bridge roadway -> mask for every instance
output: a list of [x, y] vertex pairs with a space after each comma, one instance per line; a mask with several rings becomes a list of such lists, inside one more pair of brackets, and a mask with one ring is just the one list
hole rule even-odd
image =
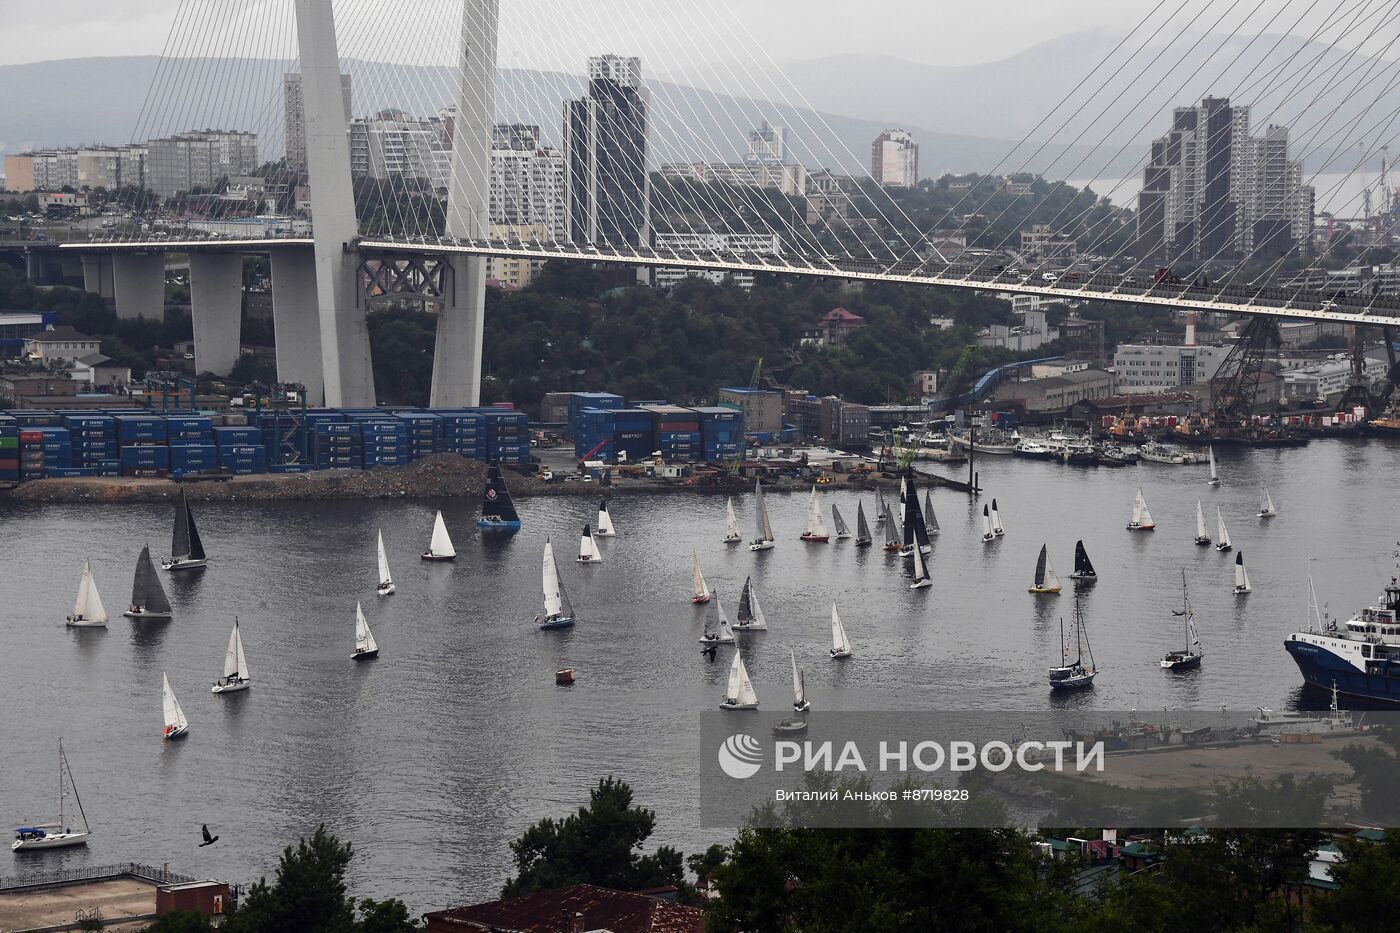
[[[1204, 312], [1280, 317], [1400, 328], [1400, 299], [1320, 294], [1276, 286], [1164, 284], [1141, 278], [1093, 275], [1082, 281], [1027, 282], [1019, 272], [950, 264], [929, 272], [922, 271], [928, 263], [906, 262], [887, 264], [866, 260], [819, 259], [820, 265], [791, 263], [779, 255], [722, 255], [717, 252], [581, 246], [417, 237], [362, 239], [352, 245], [366, 258], [399, 254], [422, 256], [472, 255], [544, 260], [557, 259], [717, 271], [785, 274], [834, 279], [869, 281], [1073, 299], [1090, 299], [1112, 304], [1151, 305]], [[60, 244], [60, 250], [115, 252], [266, 252], [273, 248], [313, 246], [310, 238], [206, 239], [143, 241], [95, 241]]]

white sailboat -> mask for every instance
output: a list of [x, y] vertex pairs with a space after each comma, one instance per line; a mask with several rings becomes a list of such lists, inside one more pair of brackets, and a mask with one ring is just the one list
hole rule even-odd
[[357, 600], [356, 615], [355, 647], [351, 657], [357, 661], [370, 659], [378, 656], [379, 649], [362, 610], [361, 604]]
[[1234, 593], [1238, 595], [1248, 594], [1251, 590], [1251, 587], [1243, 559], [1243, 551], [1237, 552], [1235, 564], [1235, 578]]
[[933, 509], [930, 491], [926, 491], [924, 502], [924, 520], [928, 536], [938, 535], [941, 529]]
[[983, 530], [982, 539], [983, 543], [990, 543], [995, 540], [995, 536], [993, 526], [991, 521], [989, 507], [985, 504], [982, 515]]
[[991, 504], [990, 512], [991, 526], [991, 530], [994, 537], [1002, 537], [1005, 532], [1000, 517], [997, 500], [994, 498]]
[[249, 688], [251, 677], [246, 658], [238, 621], [236, 617], [226, 650], [222, 678], [213, 685], [212, 692], [217, 694], [243, 691]]
[[1035, 573], [1034, 581], [1028, 592], [1035, 594], [1059, 594], [1061, 590], [1061, 585], [1048, 556], [1048, 547], [1043, 544], [1038, 557]]
[[547, 537], [543, 552], [542, 581], [545, 609], [544, 618], [537, 618], [537, 622], [541, 630], [559, 629], [573, 626], [576, 622], [576, 615], [567, 596], [556, 563], [551, 541]]
[[727, 544], [738, 543], [742, 540], [742, 536], [734, 509], [732, 497], [728, 497], [726, 504], [726, 529], [723, 542]]
[[170, 740], [180, 739], [186, 736], [189, 730], [189, 723], [178, 702], [170, 685], [167, 674], [163, 672], [163, 681], [162, 692], [164, 727], [163, 737]]
[[716, 608], [715, 616], [707, 616], [703, 633], [698, 642], [704, 645], [711, 646], [722, 644], [734, 644], [736, 640], [733, 627], [723, 608], [717, 593], [712, 597]]
[[579, 552], [577, 559], [579, 563], [589, 564], [603, 562], [603, 557], [592, 534], [589, 526], [585, 525], [581, 536]]
[[85, 561], [84, 570], [73, 611], [66, 619], [67, 626], [79, 628], [96, 627], [106, 627], [108, 620], [108, 616], [100, 598], [91, 569], [90, 560]]
[[841, 659], [850, 657], [854, 652], [837, 609], [837, 605], [833, 601], [831, 621], [832, 627], [833, 646], [830, 650], [830, 656], [834, 659]]
[[746, 577], [737, 612], [735, 629], [739, 630], [752, 631], [762, 631], [767, 629], [766, 618], [760, 605], [756, 587], [752, 582], [751, 577]]
[[1204, 516], [1201, 502], [1198, 498], [1196, 513], [1196, 519], [1197, 533], [1194, 540], [1196, 545], [1201, 546], [1209, 546], [1212, 542], [1211, 537], [1207, 534]]
[[[71, 847], [85, 844], [91, 834], [60, 738], [58, 768], [59, 781], [58, 798], [58, 817], [56, 822], [19, 827], [15, 831], [16, 836], [11, 849], [17, 852]], [[70, 825], [65, 813], [65, 801], [70, 785], [82, 823], [82, 830], [76, 830]]]
[[755, 488], [755, 508], [756, 514], [757, 536], [749, 545], [749, 549], [754, 552], [768, 550], [774, 547], [775, 540], [764, 498], [761, 479], [756, 479]]
[[1208, 451], [1209, 477], [1208, 484], [1212, 486], [1220, 486], [1220, 480], [1218, 475], [1216, 459], [1214, 453], [1213, 446], [1209, 446]]
[[697, 553], [692, 550], [692, 570], [693, 592], [691, 599], [692, 604], [698, 605], [708, 603], [711, 599], [711, 595], [700, 566]]
[[1219, 506], [1217, 506], [1217, 530], [1216, 543], [1215, 547], [1218, 552], [1227, 552], [1233, 549], [1227, 532], [1222, 513]]
[[808, 514], [806, 526], [801, 536], [801, 540], [811, 543], [827, 543], [829, 539], [829, 534], [826, 528], [817, 499], [817, 491], [814, 485], [810, 494]]
[[1150, 531], [1155, 529], [1155, 522], [1151, 515], [1140, 487], [1135, 496], [1131, 517], [1126, 527], [1130, 531]]
[[835, 502], [834, 502], [831, 507], [835, 536], [837, 540], [843, 540], [851, 538], [851, 533]]
[[596, 529], [596, 535], [603, 537], [616, 537], [616, 532], [609, 513], [606, 500], [602, 500], [599, 505], [598, 515]]
[[381, 530], [377, 534], [377, 559], [379, 580], [376, 591], [378, 596], [386, 596], [391, 595], [397, 590], [393, 582], [388, 564], [386, 551]]
[[737, 648], [730, 671], [726, 693], [720, 706], [725, 710], [753, 710], [758, 708], [759, 701], [742, 660], [741, 652]]
[[441, 511], [437, 511], [429, 549], [421, 555], [422, 559], [428, 561], [455, 561], [456, 553], [446, 527]]
[[1278, 512], [1266, 485], [1261, 485], [1261, 493], [1260, 506], [1256, 516], [1262, 518], [1267, 518], [1276, 516]]
[[909, 588], [915, 590], [923, 589], [931, 587], [931, 578], [926, 558], [922, 548], [916, 547], [912, 549], [914, 561], [914, 579]]
[[794, 650], [790, 649], [794, 696], [794, 711], [801, 713], [807, 712], [810, 708], [810, 703], [805, 696], [805, 678], [803, 672], [797, 667]]

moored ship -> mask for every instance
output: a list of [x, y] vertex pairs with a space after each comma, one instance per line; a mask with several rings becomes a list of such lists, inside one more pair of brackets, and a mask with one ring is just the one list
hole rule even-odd
[[1295, 660], [1307, 685], [1323, 690], [1335, 688], [1344, 695], [1388, 703], [1400, 703], [1400, 578], [1392, 576], [1378, 602], [1368, 607], [1340, 627], [1330, 618], [1319, 626], [1310, 625], [1309, 630], [1292, 633], [1285, 641], [1285, 647]]

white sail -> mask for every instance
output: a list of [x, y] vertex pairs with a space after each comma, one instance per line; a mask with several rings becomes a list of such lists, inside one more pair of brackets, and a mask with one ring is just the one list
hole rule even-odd
[[1211, 483], [1218, 483], [1218, 476], [1216, 460], [1214, 455], [1213, 446], [1208, 448], [1209, 475]]
[[1217, 505], [1217, 547], [1230, 547], [1230, 541], [1220, 508]]
[[819, 506], [816, 487], [813, 486], [809, 500], [809, 507], [805, 535], [811, 537], [829, 537]]
[[1004, 534], [1004, 528], [1001, 521], [999, 511], [995, 504], [995, 499], [993, 506], [990, 512], [991, 524], [991, 529], [994, 534], [999, 535]]
[[1134, 500], [1130, 522], [1133, 526], [1140, 526], [1142, 523], [1142, 518], [1145, 507], [1145, 501], [1139, 488]]
[[542, 579], [546, 620], [572, 614], [559, 575], [551, 542], [547, 539], [544, 549], [543, 560], [543, 574]]
[[993, 535], [993, 527], [991, 522], [989, 510], [984, 505], [983, 520], [983, 539], [990, 539]]
[[790, 648], [790, 654], [792, 669], [792, 676], [794, 695], [794, 702], [796, 706], [802, 706], [805, 701], [805, 693], [803, 677], [801, 672], [798, 668], [795, 659], [795, 652]]
[[835, 502], [831, 507], [833, 522], [833, 529], [837, 538], [842, 539], [850, 537], [850, 532]]
[[1198, 498], [1196, 513], [1197, 531], [1197, 537], [1202, 539], [1207, 538], [1205, 521], [1201, 502]]
[[605, 536], [615, 536], [616, 532], [611, 519], [610, 514], [606, 506], [606, 502], [601, 502], [599, 508], [597, 522], [597, 534]]
[[1235, 586], [1237, 591], [1246, 591], [1250, 589], [1249, 581], [1243, 559], [1243, 552], [1237, 552], [1235, 568]]
[[1197, 629], [1195, 625], [1193, 616], [1188, 614], [1186, 622], [1188, 637], [1188, 646], [1192, 649], [1199, 649], [1201, 645]]
[[90, 561], [85, 561], [85, 566], [73, 612], [73, 619], [96, 624], [104, 624], [109, 620], [99, 595], [91, 569]]
[[734, 510], [732, 496], [727, 500], [726, 507], [726, 529], [725, 536], [726, 540], [738, 540], [742, 538], [742, 535], [738, 525], [737, 517]]
[[757, 530], [758, 534], [758, 541], [771, 542], [775, 540], [764, 497], [761, 480], [756, 480], [755, 490]]
[[1271, 516], [1276, 514], [1276, 509], [1266, 484], [1261, 487], [1261, 496], [1259, 514], [1262, 516]]
[[930, 575], [925, 557], [922, 548], [916, 547], [913, 549], [914, 563], [914, 581], [916, 584], [926, 580], [930, 579]]
[[1142, 500], [1139, 521], [1140, 526], [1145, 528], [1154, 526], [1155, 523], [1144, 499]]
[[740, 651], [736, 650], [734, 659], [731, 666], [727, 689], [725, 696], [732, 704], [742, 706], [754, 706], [758, 705], [758, 699], [743, 663]]
[[164, 723], [167, 730], [188, 728], [188, 722], [169, 683], [168, 677], [163, 671], [163, 685], [162, 692]]
[[356, 653], [377, 652], [377, 645], [363, 612], [361, 604], [357, 600], [356, 615], [355, 649]]
[[455, 550], [447, 530], [441, 511], [437, 511], [429, 550], [432, 555], [438, 557], [455, 557]]
[[699, 563], [697, 554], [693, 550], [692, 555], [693, 599], [697, 601], [702, 601], [710, 597], [710, 593]]
[[744, 627], [752, 629], [767, 629], [766, 618], [760, 604], [756, 585], [750, 585], [749, 598], [750, 611], [752, 615], [752, 620]]
[[387, 559], [386, 551], [382, 535], [382, 530], [379, 530], [377, 538], [377, 555], [379, 582], [382, 585], [392, 584], [392, 579]]
[[1045, 568], [1044, 581], [1043, 586], [1047, 589], [1052, 591], [1061, 589], [1061, 585], [1050, 560], [1047, 555]]
[[244, 680], [251, 680], [248, 668], [239, 625], [236, 619], [226, 649], [226, 654], [223, 669], [223, 677], [227, 679], [236, 676]]
[[719, 641], [723, 643], [733, 643], [735, 639], [733, 626], [724, 609], [719, 599], [718, 594], [714, 594], [714, 600], [717, 610], [717, 616], [719, 628]]
[[831, 620], [833, 641], [833, 652], [838, 653], [850, 653], [852, 649], [835, 603], [833, 603]]

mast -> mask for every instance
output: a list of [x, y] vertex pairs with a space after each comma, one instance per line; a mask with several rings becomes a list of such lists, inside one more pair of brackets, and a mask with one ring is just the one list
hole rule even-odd
[[194, 560], [206, 560], [206, 555], [197, 528], [192, 511], [182, 489], [182, 499], [184, 506], [189, 539], [189, 557]]

